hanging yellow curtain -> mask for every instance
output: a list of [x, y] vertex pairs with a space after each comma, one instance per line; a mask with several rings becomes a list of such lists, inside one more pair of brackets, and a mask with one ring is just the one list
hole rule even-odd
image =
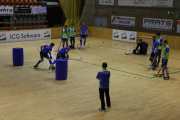
[[74, 24], [74, 26], [78, 25], [78, 24], [80, 17], [81, 2], [81, 0], [59, 0], [60, 4], [64, 14], [65, 14], [66, 20], [65, 25], [70, 26], [72, 24]]

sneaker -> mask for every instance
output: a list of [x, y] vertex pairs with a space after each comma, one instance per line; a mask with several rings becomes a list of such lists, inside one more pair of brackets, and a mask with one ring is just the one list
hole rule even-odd
[[78, 46], [78, 48], [82, 48], [82, 46]]
[[111, 109], [111, 107], [107, 107], [107, 109]]
[[164, 78], [165, 81], [166, 79], [169, 80], [169, 75], [165, 75]]
[[103, 110], [101, 108], [97, 110], [101, 111], [99, 112], [105, 112], [107, 111]]
[[34, 68], [37, 68], [38, 66], [39, 65], [35, 65]]
[[159, 75], [160, 77], [164, 75], [164, 73], [160, 73]]
[[156, 63], [157, 68], [159, 65], [159, 63]]
[[152, 70], [156, 70], [156, 66], [154, 66], [153, 65]]
[[52, 66], [52, 70], [55, 70], [55, 68], [56, 67]]
[[83, 49], [85, 49], [85, 46], [83, 46]]
[[52, 69], [53, 65], [54, 64], [50, 64], [49, 69]]

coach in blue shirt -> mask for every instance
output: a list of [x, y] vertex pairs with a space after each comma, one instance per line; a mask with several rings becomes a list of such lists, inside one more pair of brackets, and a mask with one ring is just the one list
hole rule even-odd
[[101, 103], [101, 109], [100, 107], [99, 111], [105, 111], [105, 105], [104, 96], [104, 92], [106, 95], [106, 100], [108, 109], [110, 109], [111, 105], [110, 100], [109, 89], [109, 85], [110, 71], [109, 71], [105, 68], [107, 68], [107, 64], [105, 61], [102, 65], [103, 70], [99, 72], [98, 73], [96, 78], [99, 79], [99, 91]]

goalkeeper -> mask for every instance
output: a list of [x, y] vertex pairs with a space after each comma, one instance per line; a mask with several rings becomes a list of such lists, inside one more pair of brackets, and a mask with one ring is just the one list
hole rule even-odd
[[[146, 55], [147, 54], [148, 44], [147, 43], [142, 41], [142, 39], [139, 39], [139, 42], [136, 48], [136, 49], [133, 50], [134, 55], [135, 54], [139, 54]], [[140, 50], [139, 48], [140, 46]]]

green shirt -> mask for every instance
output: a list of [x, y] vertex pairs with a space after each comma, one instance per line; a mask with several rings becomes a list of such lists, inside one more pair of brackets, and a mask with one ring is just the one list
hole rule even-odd
[[161, 44], [162, 44], [161, 38], [162, 39], [160, 36], [159, 38], [157, 38], [158, 43], [159, 42], [159, 46], [158, 49], [161, 50], [162, 50], [162, 45], [160, 45]]
[[[169, 55], [170, 51], [169, 46], [166, 46], [163, 51], [162, 58], [162, 59], [166, 59], [165, 58], [168, 60], [169, 59]], [[168, 54], [167, 58], [166, 57], [167, 51], [169, 51]]]
[[70, 37], [75, 37], [75, 28], [70, 28], [69, 31], [70, 33]]
[[67, 30], [63, 29], [62, 33], [63, 31], [63, 35], [62, 38], [68, 39], [68, 28]]

